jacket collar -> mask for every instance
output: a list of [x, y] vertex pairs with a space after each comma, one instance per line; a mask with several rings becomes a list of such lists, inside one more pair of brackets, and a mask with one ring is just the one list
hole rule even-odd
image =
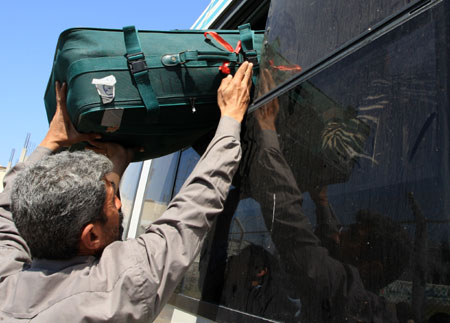
[[61, 260], [39, 259], [37, 258], [33, 259], [30, 270], [41, 270], [60, 271], [68, 267], [72, 267], [78, 265], [84, 265], [82, 264], [88, 265], [94, 262], [97, 258], [93, 256], [78, 256], [65, 260]]

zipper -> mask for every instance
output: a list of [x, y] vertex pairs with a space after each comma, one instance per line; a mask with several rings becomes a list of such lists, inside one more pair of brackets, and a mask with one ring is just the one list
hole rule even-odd
[[193, 113], [197, 112], [196, 111], [195, 103], [196, 99], [195, 97], [190, 97], [192, 98], [189, 98], [190, 103], [192, 110], [191, 109], [192, 113]]
[[[201, 96], [199, 97], [188, 97], [162, 98], [158, 100], [161, 108], [169, 106], [184, 106], [191, 109], [191, 110], [194, 115], [197, 111], [197, 104], [213, 104], [217, 102], [211, 99], [210, 100], [211, 96]], [[123, 100], [121, 101], [113, 101], [117, 105], [122, 105], [123, 108], [132, 107], [139, 109], [146, 109], [141, 100]], [[75, 120], [79, 120], [80, 116], [87, 111], [91, 110], [93, 108], [97, 108], [96, 111], [102, 111], [107, 110], [98, 103], [92, 103], [90, 104], [84, 105], [79, 109], [77, 114]], [[180, 102], [168, 102], [174, 100], [181, 99]]]

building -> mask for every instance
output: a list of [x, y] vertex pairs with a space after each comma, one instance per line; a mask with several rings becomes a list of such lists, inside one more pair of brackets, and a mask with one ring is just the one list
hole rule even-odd
[[[7, 167], [0, 166], [0, 192], [4, 191], [3, 190], [3, 181], [4, 177], [9, 170], [14, 166], [12, 165], [15, 152], [14, 148], [11, 153], [11, 156], [9, 161]], [[18, 160], [18, 162], [23, 162], [26, 160], [27, 156], [28, 148], [29, 144], [29, 140], [32, 134], [28, 133], [26, 137], [25, 143]]]

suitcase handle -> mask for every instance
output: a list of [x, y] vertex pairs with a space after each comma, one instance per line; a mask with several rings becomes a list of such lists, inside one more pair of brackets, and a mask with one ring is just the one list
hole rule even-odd
[[161, 61], [163, 65], [168, 67], [183, 64], [190, 61], [199, 61], [203, 60], [210, 61], [219, 61], [240, 62], [239, 55], [235, 53], [216, 51], [186, 51], [176, 54], [167, 54], [161, 57]]

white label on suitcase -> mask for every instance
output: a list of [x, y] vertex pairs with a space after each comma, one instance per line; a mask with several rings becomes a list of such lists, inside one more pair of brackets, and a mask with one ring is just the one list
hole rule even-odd
[[100, 96], [103, 104], [107, 104], [112, 102], [114, 100], [115, 96], [115, 90], [116, 78], [112, 75], [100, 79], [96, 79], [94, 78], [91, 83], [95, 85], [98, 93]]
[[108, 127], [107, 132], [113, 132], [119, 129], [121, 122], [123, 114], [124, 108], [119, 108], [121, 109], [107, 109], [104, 111], [101, 123], [101, 126]]

